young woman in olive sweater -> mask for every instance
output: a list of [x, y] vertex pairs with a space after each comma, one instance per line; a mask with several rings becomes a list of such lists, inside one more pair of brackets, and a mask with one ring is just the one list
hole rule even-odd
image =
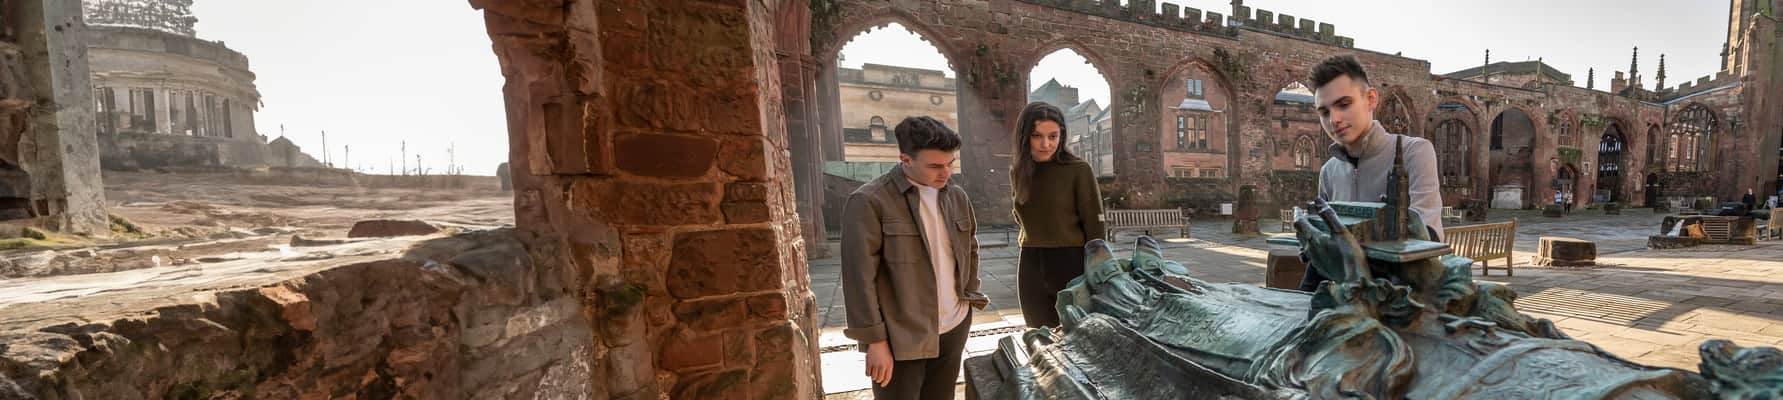
[[1011, 180], [1015, 198], [1015, 218], [1020, 227], [1020, 256], [1018, 264], [1018, 294], [1024, 318], [1029, 327], [1058, 327], [1059, 319], [1055, 306], [1058, 292], [1084, 271], [1084, 243], [1103, 237], [1105, 228], [1100, 218], [1102, 211], [1099, 190], [1090, 164], [1071, 153], [1062, 143], [1067, 136], [1064, 116], [1059, 107], [1036, 101], [1025, 108], [1014, 132], [1016, 147], [1012, 161]]

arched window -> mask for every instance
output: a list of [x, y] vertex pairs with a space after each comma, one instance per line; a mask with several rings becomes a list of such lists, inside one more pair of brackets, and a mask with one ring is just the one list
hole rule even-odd
[[1302, 136], [1295, 140], [1294, 149], [1294, 158], [1296, 168], [1303, 169], [1309, 169], [1313, 168], [1316, 158], [1313, 146], [1313, 141], [1310, 137]]
[[1434, 132], [1434, 139], [1439, 151], [1439, 166], [1441, 175], [1463, 177], [1470, 175], [1470, 164], [1468, 160], [1468, 151], [1471, 135], [1468, 127], [1461, 120], [1449, 119], [1438, 124]]
[[1665, 153], [1661, 149], [1663, 145], [1662, 134], [1658, 128], [1656, 126], [1649, 128], [1648, 138], [1647, 157], [1650, 163], [1663, 169], [1664, 162], [1663, 157]]
[[1674, 169], [1681, 171], [1705, 171], [1712, 162], [1712, 146], [1717, 120], [1714, 114], [1707, 108], [1699, 104], [1692, 104], [1681, 113], [1672, 125], [1670, 130], [1674, 139], [1680, 142], [1674, 145], [1677, 156], [1667, 158], [1676, 162]]
[[1384, 128], [1390, 133], [1417, 136], [1415, 132], [1411, 132], [1409, 113], [1404, 105], [1397, 96], [1387, 96], [1376, 115], [1376, 118], [1385, 125]]
[[1574, 140], [1572, 128], [1573, 124], [1569, 118], [1561, 117], [1555, 129], [1557, 134], [1557, 143], [1559, 146], [1578, 147]]
[[872, 141], [883, 142], [891, 140], [888, 129], [883, 118], [879, 116], [872, 116], [869, 121], [868, 130]]

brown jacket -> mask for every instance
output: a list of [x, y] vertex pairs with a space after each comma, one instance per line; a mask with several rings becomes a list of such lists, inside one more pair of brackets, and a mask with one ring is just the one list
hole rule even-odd
[[[850, 195], [843, 215], [842, 276], [847, 323], [846, 336], [860, 342], [863, 352], [867, 344], [888, 340], [895, 361], [940, 357], [936, 281], [927, 248], [927, 238], [917, 211], [920, 206], [920, 194], [898, 166], [891, 171], [862, 186]], [[957, 296], [982, 310], [989, 300], [978, 292], [978, 244], [974, 235], [976, 223], [971, 204], [963, 189], [950, 185], [940, 190], [938, 202], [944, 220], [952, 226], [950, 242], [955, 262]]]

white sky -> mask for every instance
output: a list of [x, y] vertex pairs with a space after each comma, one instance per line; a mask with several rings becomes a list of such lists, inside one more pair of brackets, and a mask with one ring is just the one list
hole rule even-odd
[[[200, 38], [220, 40], [248, 56], [265, 104], [256, 117], [260, 133], [276, 139], [283, 123], [289, 137], [313, 155], [321, 156], [321, 129], [329, 132], [329, 153], [340, 163], [342, 145], [352, 145], [351, 165], [382, 173], [396, 157], [399, 142], [407, 140], [410, 161], [419, 152], [436, 173], [444, 167], [449, 143], [458, 147], [457, 161], [471, 174], [489, 175], [507, 157], [507, 136], [500, 88], [503, 82], [480, 13], [461, 1], [413, 0], [200, 0], [192, 5]], [[1597, 67], [1597, 87], [1606, 89], [1614, 70], [1627, 70], [1631, 47], [1641, 46], [1641, 67], [1651, 88], [1659, 54], [1666, 54], [1670, 86], [1718, 71], [1728, 12], [1726, 0], [1499, 0], [1491, 2], [1354, 0], [1343, 4], [1284, 0], [1248, 0], [1246, 5], [1335, 24], [1340, 35], [1354, 37], [1357, 47], [1431, 61], [1433, 73], [1445, 73], [1480, 65], [1485, 49], [1492, 48], [1494, 61], [1518, 61], [1542, 57], [1583, 86], [1587, 67]], [[911, 32], [895, 26], [862, 34], [844, 48], [842, 66], [856, 67], [866, 62], [944, 70], [953, 77], [941, 55]], [[1076, 54], [1065, 51], [1045, 57], [1031, 73], [1033, 86], [1052, 78], [1080, 89], [1080, 97], [1107, 105], [1107, 82]], [[1225, 14], [1231, 9], [1227, 0], [1168, 1]]]
[[[1654, 85], [1659, 54], [1667, 55], [1668, 87], [1719, 71], [1721, 44], [1726, 40], [1727, 0], [1498, 0], [1490, 2], [1354, 0], [1342, 3], [1281, 0], [1247, 0], [1247, 6], [1335, 24], [1339, 35], [1353, 37], [1358, 48], [1430, 61], [1433, 73], [1443, 74], [1477, 66], [1484, 62], [1484, 50], [1491, 48], [1493, 62], [1541, 59], [1572, 77], [1578, 86], [1584, 87], [1588, 68], [1597, 68], [1596, 87], [1606, 91], [1615, 71], [1628, 69], [1632, 47], [1640, 46], [1640, 70], [1649, 89]], [[946, 61], [934, 48], [903, 27], [896, 25], [862, 34], [843, 48], [844, 66], [857, 67], [863, 62], [946, 70]], [[1106, 108], [1108, 97], [1107, 82], [1075, 53], [1065, 49], [1045, 57], [1030, 75], [1030, 89], [1056, 77], [1064, 85], [1080, 88], [1080, 99], [1095, 99]], [[1170, 0], [1166, 2], [1228, 15], [1231, 9], [1229, 1], [1201, 0], [1192, 1]]]
[[280, 135], [280, 124], [285, 125], [287, 136], [309, 153], [322, 159], [320, 131], [327, 130], [330, 156], [341, 166], [343, 145], [351, 146], [350, 164], [363, 170], [383, 174], [398, 157], [400, 143], [406, 139], [410, 169], [418, 152], [431, 173], [440, 173], [447, 163], [447, 146], [456, 144], [456, 161], [470, 175], [493, 175], [497, 165], [507, 160], [507, 134], [501, 86], [504, 82], [481, 16], [464, 1], [414, 0], [198, 0], [193, 5], [199, 38], [222, 41], [248, 57], [265, 104], [256, 115], [256, 128], [270, 139]]

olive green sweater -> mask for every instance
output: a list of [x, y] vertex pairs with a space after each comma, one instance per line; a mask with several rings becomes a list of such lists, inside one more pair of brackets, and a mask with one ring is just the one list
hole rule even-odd
[[1103, 238], [1105, 226], [1100, 217], [1103, 210], [1099, 192], [1091, 166], [1087, 162], [1079, 161], [1038, 163], [1031, 184], [1029, 198], [1026, 203], [1016, 204], [1014, 212], [1016, 221], [1021, 226], [1019, 247], [1048, 248], [1080, 247], [1090, 240]]

